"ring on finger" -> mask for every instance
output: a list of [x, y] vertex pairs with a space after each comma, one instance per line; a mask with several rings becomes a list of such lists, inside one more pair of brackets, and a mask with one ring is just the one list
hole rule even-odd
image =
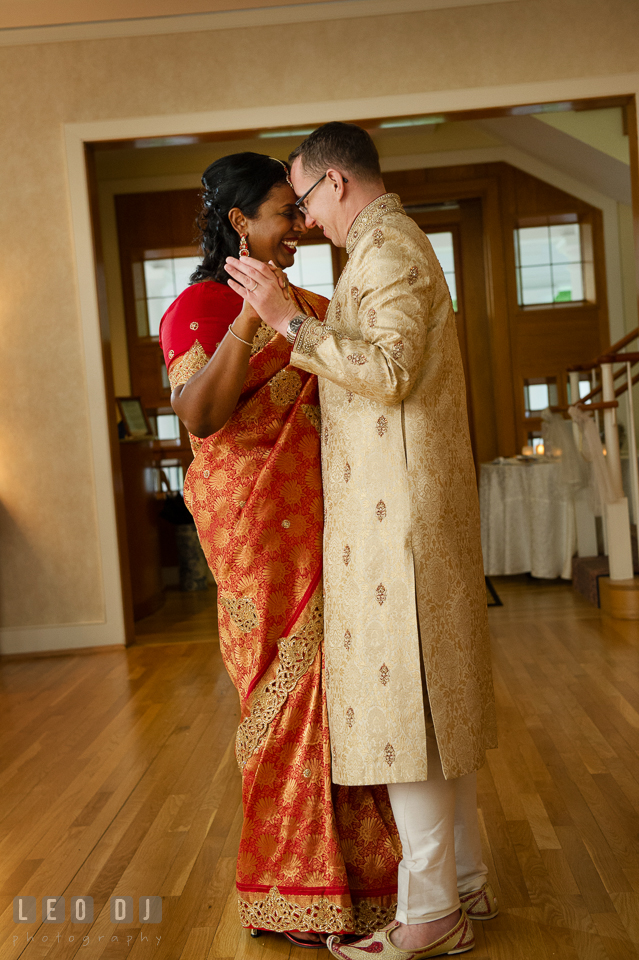
[[253, 292], [257, 289], [258, 285], [258, 283], [256, 279], [254, 285], [252, 288], [247, 288], [248, 290], [248, 292]]

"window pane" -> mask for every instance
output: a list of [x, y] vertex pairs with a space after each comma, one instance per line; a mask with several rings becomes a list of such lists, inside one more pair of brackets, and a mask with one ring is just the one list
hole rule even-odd
[[551, 270], [551, 266], [543, 266], [539, 267], [525, 267], [520, 269], [520, 301], [522, 305], [546, 303], [552, 303], [554, 299]]
[[592, 388], [589, 380], [579, 380], [579, 395], [581, 399], [586, 396], [590, 393]]
[[554, 302], [562, 302], [579, 301], [583, 300], [583, 272], [581, 263], [562, 266], [553, 265], [552, 269], [553, 277], [553, 298]]
[[288, 278], [292, 284], [330, 298], [334, 290], [331, 245], [327, 243], [302, 245], [298, 247], [293, 266], [286, 270]]
[[149, 336], [158, 336], [161, 318], [175, 298], [171, 296], [167, 297], [149, 299], [147, 303], [149, 326]]
[[569, 262], [576, 263], [581, 262], [582, 256], [581, 252], [580, 233], [579, 224], [562, 224], [550, 226], [550, 240], [552, 264], [561, 264]]
[[445, 274], [454, 273], [455, 269], [454, 259], [453, 236], [452, 232], [435, 233], [427, 234], [439, 262]]
[[314, 244], [300, 247], [295, 259], [301, 258], [301, 268], [305, 284], [309, 289], [311, 284], [332, 284], [333, 280], [332, 253], [329, 244]]
[[161, 440], [175, 440], [180, 438], [179, 420], [177, 416], [173, 414], [158, 414], [156, 418], [157, 428], [157, 437]]
[[147, 298], [164, 297], [176, 297], [175, 282], [173, 268], [173, 263], [171, 259], [159, 259], [157, 260], [148, 260], [144, 261], [144, 272]]
[[189, 278], [201, 261], [201, 257], [180, 257], [173, 260], [175, 279], [175, 286], [176, 296], [189, 286]]
[[450, 293], [453, 304], [454, 310], [457, 311], [457, 300], [456, 277], [454, 272], [450, 273], [445, 273], [444, 275], [449, 288]]
[[549, 392], [547, 384], [531, 384], [524, 389], [527, 396], [527, 401], [526, 405], [527, 411], [541, 411], [549, 406]]
[[551, 263], [549, 232], [548, 226], [531, 228], [522, 228], [516, 231], [517, 236], [516, 251], [518, 258], [518, 266], [527, 267], [547, 264]]
[[525, 415], [528, 417], [538, 415], [543, 410], [550, 406], [556, 405], [558, 401], [556, 377], [549, 377], [544, 380], [543, 378], [535, 379], [528, 379], [524, 380], [524, 393]]

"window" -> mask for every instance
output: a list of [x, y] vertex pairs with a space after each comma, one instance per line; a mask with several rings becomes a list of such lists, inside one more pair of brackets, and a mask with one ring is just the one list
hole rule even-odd
[[139, 337], [157, 337], [162, 316], [174, 300], [189, 284], [189, 278], [201, 260], [199, 256], [179, 254], [175, 251], [145, 251], [143, 262], [133, 262], [133, 274], [137, 332]]
[[449, 231], [444, 232], [430, 233], [426, 234], [431, 244], [444, 273], [449, 289], [455, 313], [458, 309], [457, 291], [453, 239], [453, 233]]
[[[173, 459], [169, 460], [160, 460], [160, 467], [166, 476], [172, 491], [182, 493], [184, 485], [184, 472], [181, 463], [177, 460]], [[158, 489], [160, 489], [159, 471], [158, 473]]]
[[334, 283], [332, 253], [332, 246], [328, 243], [298, 245], [294, 266], [287, 268], [286, 273], [289, 280], [294, 285], [329, 298], [333, 295]]
[[179, 419], [175, 414], [171, 413], [158, 412], [149, 416], [153, 424], [157, 438], [162, 441], [167, 440], [180, 440], [180, 432]]
[[[581, 374], [579, 380], [579, 398], [583, 398], [589, 394], [593, 388], [588, 374]], [[567, 387], [568, 404], [572, 404], [571, 393], [571, 387], [570, 380], [568, 380]]]
[[524, 395], [525, 417], [538, 417], [543, 410], [550, 406], [557, 405], [557, 387], [556, 378], [552, 377], [548, 378], [534, 378], [524, 380]]
[[591, 259], [583, 249], [582, 236], [588, 225], [579, 225], [574, 214], [575, 222], [517, 228], [514, 233], [517, 278], [518, 304], [522, 306], [576, 302], [594, 298]]

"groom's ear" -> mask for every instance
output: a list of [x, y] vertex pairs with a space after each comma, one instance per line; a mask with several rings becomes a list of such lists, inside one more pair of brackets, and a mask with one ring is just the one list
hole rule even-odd
[[238, 207], [233, 207], [228, 214], [228, 218], [232, 226], [239, 235], [245, 234], [247, 232], [248, 222], [245, 216]]
[[341, 173], [333, 168], [329, 168], [326, 175], [329, 182], [330, 188], [333, 192], [335, 199], [341, 200], [345, 189], [345, 179]]

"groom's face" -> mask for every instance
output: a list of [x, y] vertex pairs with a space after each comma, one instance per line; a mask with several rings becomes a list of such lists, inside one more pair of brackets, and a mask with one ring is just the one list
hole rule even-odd
[[309, 174], [303, 168], [301, 158], [294, 159], [291, 170], [291, 178], [294, 189], [298, 197], [302, 197], [310, 190], [304, 201], [305, 222], [308, 229], [317, 226], [324, 232], [326, 237], [338, 246], [344, 246], [345, 238], [341, 236], [341, 217], [342, 211], [338, 197], [335, 190], [335, 184], [330, 171], [317, 185], [313, 186], [319, 178]]

